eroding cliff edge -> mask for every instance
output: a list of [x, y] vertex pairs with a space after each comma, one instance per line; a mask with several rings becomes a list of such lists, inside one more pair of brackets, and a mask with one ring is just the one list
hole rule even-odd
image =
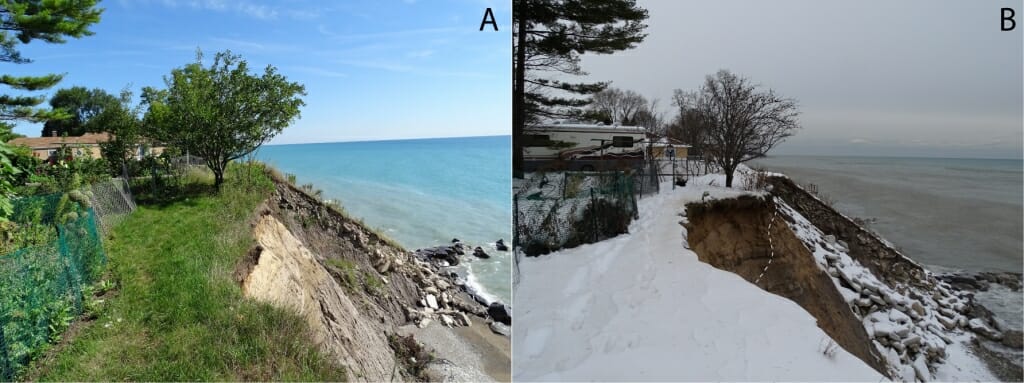
[[[486, 308], [475, 302], [448, 275], [342, 213], [286, 182], [278, 181], [270, 198], [259, 208], [251, 225], [257, 244], [237, 267], [235, 275], [246, 296], [293, 309], [309, 322], [315, 338], [324, 351], [344, 364], [352, 381], [409, 381], [467, 376], [485, 379], [482, 366], [461, 366], [453, 370], [443, 358], [444, 352], [433, 352], [423, 344], [409, 339], [404, 327], [417, 323], [428, 325], [424, 318], [434, 318], [434, 332], [453, 331], [452, 327], [486, 325], [489, 320]], [[436, 297], [436, 306], [426, 305], [427, 297]], [[470, 353], [487, 353], [486, 349], [463, 350]], [[454, 346], [472, 348], [468, 341]], [[503, 352], [493, 352], [500, 358]]]
[[356, 304], [344, 291], [342, 287], [315, 258], [314, 254], [294, 236], [273, 216], [268, 214], [259, 217], [254, 230], [259, 246], [253, 256], [259, 259], [242, 285], [243, 293], [247, 296], [279, 306], [292, 308], [305, 318], [314, 332], [314, 338], [328, 354], [340, 360], [349, 372], [356, 372], [357, 376], [371, 380], [384, 380], [389, 379], [396, 362], [382, 326], [376, 325], [382, 320], [368, 317]]
[[[825, 204], [784, 177], [770, 177], [770, 193], [687, 205], [687, 242], [701, 260], [721, 269], [732, 271], [768, 291], [791, 299], [817, 318], [819, 326], [841, 346], [884, 374], [905, 381], [926, 381], [947, 377], [938, 372], [947, 361], [949, 348], [976, 350], [979, 340], [997, 340], [1007, 335], [989, 315], [985, 315], [972, 300], [972, 296], [938, 279], [914, 261], [904, 256], [883, 240]], [[992, 374], [1002, 380], [1020, 381], [1020, 367], [999, 356], [973, 351], [974, 355], [985, 362]]]

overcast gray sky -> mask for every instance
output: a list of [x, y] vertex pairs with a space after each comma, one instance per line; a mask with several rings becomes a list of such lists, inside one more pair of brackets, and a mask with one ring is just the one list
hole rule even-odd
[[[668, 116], [675, 115], [670, 109], [672, 89], [695, 90], [706, 75], [727, 68], [800, 103], [802, 130], [775, 150], [774, 154], [799, 154], [1006, 158], [1021, 158], [1024, 131], [1022, 63], [1024, 19], [1023, 1], [642, 1], [640, 5], [649, 10], [648, 37], [638, 48], [610, 55], [586, 55], [581, 62], [589, 80], [612, 81], [615, 87], [635, 90], [650, 98], [659, 98]], [[1015, 8], [1017, 28], [1010, 32], [999, 31], [1001, 7]]]

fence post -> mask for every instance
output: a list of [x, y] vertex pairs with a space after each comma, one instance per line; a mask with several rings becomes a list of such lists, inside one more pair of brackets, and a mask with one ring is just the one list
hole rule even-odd
[[631, 182], [628, 191], [630, 197], [633, 213], [633, 219], [639, 219], [638, 210], [636, 199], [636, 191]]
[[[597, 230], [597, 214], [592, 214], [591, 220], [593, 236], [593, 242], [595, 243], [599, 240], [599, 236]], [[597, 211], [597, 207], [595, 204], [594, 190], [592, 186], [590, 189], [590, 205], [592, 209], [591, 212], [596, 213]]]
[[513, 219], [512, 247], [513, 261], [513, 283], [517, 285], [519, 282], [520, 277], [519, 270], [519, 259], [520, 241], [518, 217], [519, 213], [518, 206], [518, 194], [513, 193], [512, 207]]
[[8, 347], [5, 338], [3, 328], [3, 322], [0, 322], [0, 380], [7, 381], [13, 381], [14, 379], [12, 366], [11, 366], [8, 354]]

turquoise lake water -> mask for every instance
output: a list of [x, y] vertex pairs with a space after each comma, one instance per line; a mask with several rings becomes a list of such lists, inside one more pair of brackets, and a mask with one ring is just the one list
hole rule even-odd
[[296, 174], [298, 184], [312, 183], [317, 189], [322, 189], [324, 198], [338, 200], [351, 215], [364, 219], [367, 225], [377, 228], [410, 250], [450, 243], [454, 237], [473, 246], [482, 246], [492, 258], [478, 259], [469, 255], [463, 258], [471, 279], [493, 298], [511, 303], [510, 276], [510, 253], [496, 251], [492, 244], [500, 238], [511, 245], [511, 136], [506, 136], [280, 145], [263, 146], [256, 156], [285, 173]]

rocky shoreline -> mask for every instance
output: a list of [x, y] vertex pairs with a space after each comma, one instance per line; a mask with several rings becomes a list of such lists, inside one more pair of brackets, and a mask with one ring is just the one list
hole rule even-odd
[[491, 323], [500, 323], [501, 313], [477, 302], [478, 297], [451, 266], [407, 250], [346, 214], [341, 208], [277, 177], [275, 191], [258, 210], [253, 225], [257, 244], [236, 268], [236, 277], [246, 295], [297, 310], [311, 325], [322, 348], [342, 363], [350, 373], [350, 379], [358, 381], [419, 381], [431, 379], [451, 380], [460, 377], [476, 380], [499, 380], [510, 372], [510, 340], [491, 331]]
[[[422, 328], [428, 325], [434, 319], [449, 327], [457, 326], [467, 326], [472, 325], [463, 312], [468, 312], [488, 320], [487, 324], [494, 333], [507, 337], [511, 334], [511, 307], [505, 303], [497, 301], [490, 301], [472, 286], [457, 267], [461, 262], [460, 257], [470, 255], [480, 258], [490, 258], [478, 245], [470, 252], [470, 246], [457, 239], [453, 239], [451, 245], [439, 246], [417, 250], [413, 253], [417, 266], [423, 271], [437, 276], [435, 279], [422, 274], [417, 280], [424, 293], [416, 308], [407, 308], [409, 318]], [[499, 250], [504, 247], [503, 241], [499, 240], [496, 245]]]
[[[1021, 359], [1021, 331], [1004, 328], [991, 312], [974, 299], [974, 292], [988, 290], [991, 284], [998, 284], [1019, 292], [1021, 285], [1021, 275], [1017, 273], [934, 274], [898, 251], [889, 243], [829, 206], [785, 177], [770, 177], [771, 193], [784, 201], [789, 223], [797, 227], [803, 226], [801, 238], [815, 252], [823, 255], [828, 266], [827, 270], [839, 286], [858, 296], [850, 296], [850, 308], [864, 323], [883, 361], [890, 369], [890, 376], [928, 381], [935, 370], [946, 358], [946, 348], [964, 336], [971, 339], [968, 345], [996, 377], [1005, 381], [1018, 381], [1022, 380]], [[800, 215], [807, 221], [795, 220]]]
[[1015, 291], [1020, 291], [1022, 286], [1022, 273], [1006, 272], [982, 272], [974, 273], [960, 272], [940, 274], [935, 277], [942, 280], [959, 289], [971, 291], [988, 291], [991, 284], [996, 284], [1001, 285]]

